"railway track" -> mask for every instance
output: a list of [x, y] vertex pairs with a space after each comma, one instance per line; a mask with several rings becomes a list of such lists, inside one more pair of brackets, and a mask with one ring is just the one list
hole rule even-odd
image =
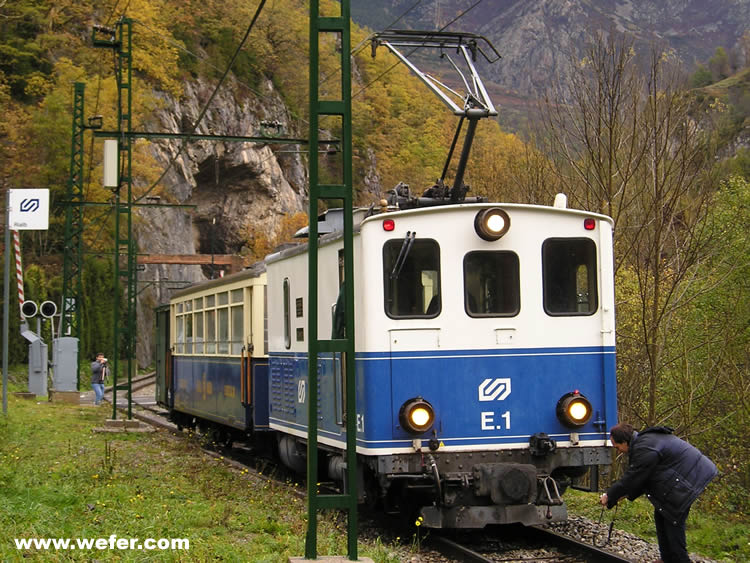
[[427, 544], [430, 548], [442, 554], [450, 560], [473, 563], [490, 563], [532, 561], [540, 561], [578, 563], [620, 563], [632, 560], [541, 527], [530, 527], [514, 526], [495, 533], [485, 530], [461, 535], [465, 538], [458, 541], [439, 533], [431, 535]]

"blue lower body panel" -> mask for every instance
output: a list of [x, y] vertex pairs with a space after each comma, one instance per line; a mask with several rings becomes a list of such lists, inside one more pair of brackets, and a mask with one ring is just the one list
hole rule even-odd
[[247, 429], [248, 409], [242, 404], [240, 379], [241, 367], [239, 358], [210, 358], [195, 356], [175, 356], [173, 377], [175, 410], [243, 430]]
[[[413, 451], [413, 436], [400, 427], [399, 411], [403, 402], [421, 396], [433, 406], [437, 418], [431, 430], [418, 438], [424, 439], [437, 438], [442, 444], [441, 449], [466, 450], [504, 449], [528, 446], [529, 436], [542, 431], [561, 443], [570, 440], [571, 429], [564, 426], [556, 417], [556, 403], [566, 393], [578, 391], [590, 400], [595, 414], [584, 427], [575, 430], [581, 443], [603, 446], [608, 437], [607, 429], [617, 422], [616, 401], [615, 350], [609, 347], [583, 347], [567, 349], [468, 350], [409, 352], [359, 353], [356, 358], [357, 416], [357, 440], [359, 453], [374, 455]], [[301, 436], [306, 436], [308, 406], [306, 398], [308, 381], [307, 355], [270, 354], [270, 421], [275, 428]], [[318, 397], [319, 441], [345, 447], [345, 435], [342, 422], [340, 370], [329, 356], [318, 360]]]

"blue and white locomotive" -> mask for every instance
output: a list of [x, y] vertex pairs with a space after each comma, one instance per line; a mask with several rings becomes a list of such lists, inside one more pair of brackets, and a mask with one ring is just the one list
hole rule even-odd
[[[566, 208], [511, 204], [459, 203], [355, 216], [354, 261], [357, 453], [362, 481], [361, 501], [382, 503], [388, 511], [420, 506], [424, 525], [432, 527], [481, 527], [491, 523], [536, 523], [567, 518], [561, 492], [591, 466], [610, 463], [607, 428], [616, 423], [616, 400], [612, 222], [604, 216]], [[171, 360], [170, 379], [162, 397], [182, 424], [217, 424], [248, 436], [273, 433], [283, 462], [303, 471], [307, 432], [307, 244], [299, 244], [270, 255], [252, 270], [182, 290], [173, 298], [169, 313]], [[318, 402], [320, 459], [326, 459], [330, 479], [343, 480], [345, 429], [344, 379], [338, 357], [319, 358]], [[320, 224], [319, 257], [319, 304], [332, 314], [319, 314], [318, 334], [332, 333], [336, 323], [335, 306], [343, 279], [343, 239], [332, 211]]]

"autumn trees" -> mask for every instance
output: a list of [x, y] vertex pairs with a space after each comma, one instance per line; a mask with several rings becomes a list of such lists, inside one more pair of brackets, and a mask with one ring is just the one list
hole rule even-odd
[[541, 149], [550, 157], [555, 177], [577, 207], [604, 212], [614, 218], [618, 307], [618, 377], [621, 418], [639, 425], [667, 424], [676, 427], [681, 434], [701, 440], [735, 435], [738, 423], [748, 422], [747, 325], [747, 284], [738, 272], [747, 272], [747, 238], [740, 234], [747, 226], [747, 180], [737, 177], [718, 181], [710, 115], [719, 104], [699, 112], [672, 53], [652, 45], [646, 58], [637, 56], [632, 39], [613, 34], [595, 36], [583, 57], [571, 58], [574, 74], [569, 84], [560, 85], [545, 98]]

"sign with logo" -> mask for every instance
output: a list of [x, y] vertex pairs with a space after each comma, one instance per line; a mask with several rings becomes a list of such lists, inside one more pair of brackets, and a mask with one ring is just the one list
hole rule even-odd
[[11, 189], [9, 192], [9, 228], [12, 230], [47, 230], [49, 223], [49, 189]]
[[501, 401], [508, 397], [511, 391], [511, 382], [510, 378], [498, 378], [494, 379], [488, 378], [483, 381], [478, 388], [479, 396], [479, 401]]

